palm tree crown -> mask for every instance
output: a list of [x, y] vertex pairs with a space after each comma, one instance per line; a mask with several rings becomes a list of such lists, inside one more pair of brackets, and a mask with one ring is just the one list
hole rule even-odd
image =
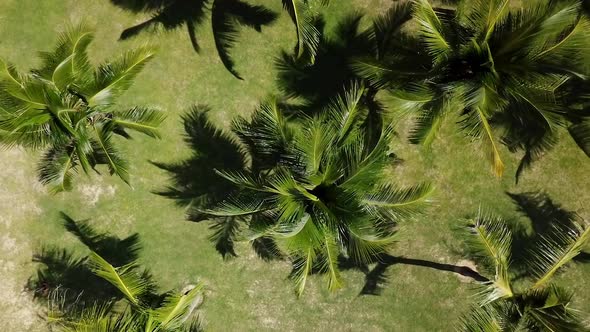
[[413, 66], [407, 57], [393, 55], [381, 62], [361, 61], [355, 65], [359, 71], [376, 84], [391, 87], [393, 99], [401, 108], [420, 110], [418, 121], [411, 135], [412, 142], [428, 144], [432, 142], [443, 120], [450, 112], [459, 111], [461, 127], [469, 134], [480, 138], [486, 145], [495, 173], [500, 176], [505, 168], [497, 145], [502, 141], [512, 151], [520, 149], [526, 151], [517, 172], [517, 176], [545, 151], [555, 145], [559, 128], [580, 122], [589, 116], [588, 111], [566, 107], [562, 101], [568, 81], [574, 79], [586, 79], [588, 72], [585, 62], [586, 53], [590, 47], [590, 21], [579, 12], [580, 3], [565, 1], [533, 1], [525, 3], [522, 8], [514, 10], [509, 7], [510, 0], [460, 1], [456, 10], [434, 9], [427, 0], [414, 0], [413, 5], [414, 22], [418, 25], [415, 38], [424, 47], [415, 51]]
[[93, 38], [92, 32], [82, 24], [70, 29], [61, 35], [57, 46], [53, 51], [40, 53], [43, 61], [41, 67], [26, 74], [20, 73], [13, 67], [0, 59], [0, 138], [2, 143], [9, 146], [16, 145], [46, 150], [39, 164], [39, 179], [54, 192], [71, 190], [73, 174], [80, 168], [87, 174], [98, 164], [106, 164], [111, 174], [115, 174], [129, 184], [127, 163], [113, 145], [113, 133], [129, 138], [126, 129], [134, 130], [155, 138], [159, 138], [157, 128], [164, 118], [160, 111], [143, 107], [134, 107], [130, 109], [118, 109], [115, 105], [116, 99], [130, 87], [134, 79], [154, 54], [150, 48], [143, 47], [127, 52], [117, 60], [106, 63], [93, 70], [88, 59], [87, 49]]
[[[463, 321], [465, 331], [516, 331], [520, 330], [535, 331], [589, 331], [575, 310], [571, 308], [572, 293], [552, 283], [551, 280], [556, 273], [578, 255], [590, 239], [590, 228], [584, 228], [582, 223], [574, 222], [567, 226], [556, 226], [528, 243], [522, 252], [514, 248], [513, 241], [517, 239], [513, 231], [506, 222], [498, 218], [483, 216], [478, 216], [470, 226], [468, 248], [481, 263], [483, 267], [494, 275], [479, 294], [481, 298], [480, 306], [474, 309]], [[519, 263], [522, 263], [521, 272], [527, 279], [524, 284], [517, 281]]]
[[302, 293], [308, 275], [314, 271], [326, 274], [329, 289], [336, 289], [342, 285], [337, 260], [341, 254], [360, 264], [370, 263], [386, 252], [394, 241], [397, 223], [416, 212], [426, 201], [431, 189], [427, 184], [402, 188], [380, 182], [383, 170], [390, 164], [387, 148], [391, 138], [391, 128], [384, 128], [376, 144], [361, 125], [369, 111], [359, 102], [364, 92], [362, 87], [355, 86], [345, 94], [335, 99], [322, 115], [306, 119], [298, 124], [288, 124], [280, 108], [273, 101], [262, 105], [249, 120], [241, 119], [234, 123], [233, 130], [247, 148], [252, 160], [251, 167], [242, 171], [217, 169], [218, 174], [239, 188], [228, 198], [200, 209], [202, 213], [214, 218], [240, 218], [249, 224], [244, 236], [248, 239], [272, 238], [288, 252], [294, 261], [293, 276], [296, 282], [298, 295]]

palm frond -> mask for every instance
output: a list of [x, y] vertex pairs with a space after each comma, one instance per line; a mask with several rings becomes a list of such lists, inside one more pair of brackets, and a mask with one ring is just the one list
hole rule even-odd
[[389, 249], [396, 241], [397, 237], [397, 233], [391, 232], [379, 232], [375, 229], [373, 220], [369, 219], [361, 219], [350, 222], [348, 229], [349, 238], [347, 244], [347, 250], [348, 256], [358, 263], [370, 264], [377, 260], [381, 256], [387, 253]]
[[107, 126], [94, 126], [97, 140], [93, 142], [96, 161], [107, 165], [109, 169], [110, 174], [119, 176], [125, 183], [130, 184], [130, 180], [128, 170], [128, 163], [122, 158], [120, 154], [115, 148], [112, 143], [111, 138], [112, 135]]
[[483, 259], [484, 263], [489, 264], [494, 268], [495, 272], [494, 280], [485, 292], [486, 296], [483, 301], [483, 305], [493, 302], [501, 298], [508, 298], [513, 296], [509, 271], [512, 246], [512, 233], [501, 219], [483, 215], [479, 215], [476, 219], [470, 229], [471, 236], [468, 242], [469, 247], [478, 258]]
[[149, 282], [136, 272], [137, 265], [134, 262], [120, 267], [115, 267], [110, 264], [95, 252], [91, 252], [88, 258], [88, 265], [92, 272], [98, 276], [104, 279], [120, 290], [123, 295], [134, 305], [140, 305], [141, 297], [145, 294], [149, 287]]
[[443, 23], [427, 0], [415, 0], [413, 9], [414, 17], [417, 21], [419, 27], [417, 32], [424, 38], [425, 45], [431, 55], [432, 55], [436, 62], [441, 61], [445, 58], [450, 50], [450, 46], [444, 34]]
[[502, 314], [492, 305], [486, 306], [479, 306], [471, 308], [466, 316], [462, 317], [460, 331], [471, 332], [501, 332], [505, 331]]
[[44, 154], [39, 163], [38, 172], [41, 183], [48, 186], [51, 193], [58, 193], [64, 191], [68, 191], [72, 189], [72, 184], [73, 174], [77, 165], [76, 158], [76, 151], [70, 148], [59, 146], [51, 146]]
[[334, 121], [335, 127], [338, 131], [338, 142], [340, 143], [345, 141], [355, 129], [357, 129], [367, 116], [367, 109], [363, 105], [361, 101], [365, 89], [361, 85], [353, 84], [344, 94], [337, 96], [329, 106], [327, 110]]
[[534, 286], [536, 288], [541, 287], [550, 281], [555, 273], [579, 254], [590, 239], [590, 227], [584, 229], [582, 225], [575, 223], [567, 230], [562, 227], [555, 227], [552, 232], [542, 236], [540, 239], [528, 253], [531, 271], [538, 278]]
[[296, 30], [297, 42], [295, 48], [295, 53], [299, 59], [305, 54], [309, 55], [310, 63], [313, 63], [319, 46], [320, 38], [320, 32], [315, 25], [316, 15], [310, 3], [316, 0], [282, 0], [283, 7], [288, 13], [295, 26]]
[[163, 304], [156, 309], [149, 310], [150, 321], [156, 322], [156, 327], [152, 330], [146, 327], [146, 331], [174, 331], [181, 328], [185, 325], [196, 306], [201, 301], [202, 291], [204, 284], [199, 282], [194, 288], [184, 294], [173, 294], [169, 295], [163, 300]]
[[320, 271], [325, 272], [326, 274], [326, 278], [329, 290], [332, 291], [336, 290], [342, 287], [342, 280], [339, 269], [338, 265], [338, 261], [339, 249], [335, 239], [332, 234], [328, 231], [324, 229], [324, 245], [321, 252], [323, 256], [320, 261]]
[[139, 74], [149, 60], [153, 58], [154, 52], [152, 48], [145, 46], [127, 52], [117, 60], [113, 62], [101, 65], [95, 73], [93, 82], [80, 88], [91, 106], [107, 106], [113, 103], [114, 99], [126, 91], [132, 84], [137, 75]]
[[396, 221], [414, 215], [424, 208], [430, 201], [429, 197], [434, 190], [433, 186], [426, 184], [404, 188], [400, 188], [389, 185], [378, 187], [374, 193], [368, 195], [363, 199], [363, 203], [367, 205], [370, 210], [374, 210], [380, 214]]
[[84, 83], [90, 78], [92, 69], [87, 54], [87, 49], [94, 37], [92, 30], [84, 24], [77, 25], [68, 27], [64, 32], [60, 34], [57, 45], [52, 52], [41, 52], [42, 66], [33, 72], [38, 74], [45, 79], [53, 81], [58, 88], [62, 89], [73, 83], [78, 84]]
[[114, 112], [115, 116], [113, 120], [115, 124], [124, 128], [131, 129], [137, 131], [154, 138], [161, 138], [160, 134], [158, 130], [159, 125], [165, 120], [165, 116], [161, 111], [142, 107], [134, 107], [128, 110], [120, 112]]

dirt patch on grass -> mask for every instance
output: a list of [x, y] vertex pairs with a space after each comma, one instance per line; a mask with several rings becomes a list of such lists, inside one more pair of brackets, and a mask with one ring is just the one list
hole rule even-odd
[[39, 318], [40, 308], [33, 300], [32, 295], [23, 289], [31, 272], [32, 262], [31, 235], [26, 233], [27, 227], [42, 211], [36, 204], [36, 196], [41, 190], [34, 174], [34, 162], [28, 154], [18, 148], [6, 151], [0, 151], [0, 167], [3, 173], [3, 178], [0, 188], [0, 235], [0, 281], [0, 299], [0, 319], [3, 323], [2, 331], [44, 331], [44, 324]]

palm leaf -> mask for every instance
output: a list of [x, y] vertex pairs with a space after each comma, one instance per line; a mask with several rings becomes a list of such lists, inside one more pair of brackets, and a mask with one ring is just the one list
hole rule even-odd
[[141, 298], [147, 291], [149, 286], [149, 282], [140, 276], [135, 270], [137, 266], [134, 262], [117, 268], [110, 264], [95, 252], [91, 252], [88, 258], [88, 265], [92, 272], [98, 276], [104, 279], [120, 290], [123, 295], [134, 305], [139, 305]]
[[461, 331], [470, 332], [503, 332], [505, 331], [502, 314], [493, 306], [489, 305], [487, 306], [480, 306], [471, 308], [466, 316], [461, 318]]
[[427, 0], [415, 0], [414, 5], [414, 16], [419, 26], [418, 31], [417, 31], [424, 40], [425, 45], [429, 52], [434, 58], [436, 62], [440, 61], [445, 57], [450, 50], [450, 46], [445, 37], [443, 30], [443, 23]]
[[132, 107], [134, 108], [121, 112], [114, 112], [115, 116], [113, 122], [119, 126], [137, 131], [154, 138], [161, 138], [160, 134], [158, 130], [159, 125], [165, 120], [165, 116], [161, 111], [142, 107]]
[[135, 78], [141, 71], [148, 61], [154, 57], [154, 51], [150, 48], [145, 46], [127, 52], [119, 59], [111, 63], [107, 63], [100, 66], [94, 76], [94, 80], [91, 84], [82, 87], [82, 92], [86, 95], [90, 106], [100, 106], [112, 104], [115, 98], [119, 96], [129, 88]]
[[389, 185], [379, 187], [374, 193], [367, 195], [362, 202], [368, 206], [369, 211], [373, 210], [385, 216], [394, 220], [399, 220], [413, 215], [417, 213], [426, 205], [430, 202], [429, 197], [434, 190], [433, 186], [426, 184], [403, 188], [399, 188]]
[[68, 191], [72, 189], [72, 182], [73, 174], [76, 164], [76, 150], [57, 146], [53, 146], [48, 149], [40, 160], [38, 169], [39, 179], [43, 184], [48, 186], [51, 193], [58, 193], [64, 191]]
[[40, 69], [34, 71], [46, 79], [53, 81], [59, 89], [64, 89], [68, 84], [75, 83], [84, 83], [90, 78], [91, 70], [91, 66], [88, 59], [87, 49], [94, 37], [92, 30], [82, 23], [78, 25], [68, 27], [59, 37], [57, 45], [52, 52], [41, 52], [41, 57], [43, 61]]
[[555, 227], [551, 233], [541, 236], [540, 239], [529, 252], [531, 270], [537, 278], [534, 288], [541, 287], [546, 284], [559, 269], [569, 262], [579, 254], [590, 239], [590, 227], [585, 229], [581, 225], [574, 223], [569, 229], [565, 230], [561, 227]]
[[308, 54], [310, 58], [310, 63], [313, 63], [319, 46], [320, 38], [320, 32], [315, 25], [315, 14], [310, 6], [314, 0], [282, 0], [283, 6], [288, 13], [295, 26], [296, 30], [297, 42], [295, 48], [295, 53], [299, 59], [305, 54]]
[[125, 183], [130, 184], [129, 180], [128, 165], [126, 161], [122, 158], [111, 142], [111, 133], [109, 130], [108, 126], [100, 126], [94, 125], [97, 140], [94, 142], [95, 148], [95, 155], [97, 162], [107, 164], [110, 174], [119, 176]]
[[148, 321], [157, 323], [152, 330], [149, 324], [145, 331], [174, 331], [183, 327], [186, 323], [189, 315], [191, 315], [196, 306], [201, 300], [203, 286], [203, 283], [199, 283], [192, 289], [184, 294], [176, 294], [168, 295], [164, 300], [162, 305], [156, 309], [150, 310], [149, 313], [150, 319]]
[[492, 265], [495, 270], [495, 275], [494, 282], [490, 285], [486, 291], [487, 295], [483, 301], [483, 305], [493, 302], [501, 298], [507, 298], [513, 296], [509, 274], [510, 260], [512, 244], [512, 232], [509, 230], [501, 219], [479, 215], [470, 229], [471, 236], [468, 242], [469, 247], [477, 257], [482, 259], [486, 263]]
[[326, 278], [329, 290], [332, 291], [336, 290], [342, 287], [342, 282], [340, 272], [338, 266], [338, 261], [339, 249], [335, 238], [330, 234], [328, 230], [324, 230], [324, 246], [322, 251], [323, 257], [320, 262], [320, 270], [326, 272]]

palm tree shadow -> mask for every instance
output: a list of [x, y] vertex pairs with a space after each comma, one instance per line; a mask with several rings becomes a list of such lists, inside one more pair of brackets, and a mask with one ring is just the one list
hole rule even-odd
[[198, 210], [205, 208], [210, 204], [218, 202], [226, 198], [234, 192], [235, 186], [217, 174], [215, 170], [236, 171], [243, 170], [246, 166], [247, 160], [241, 148], [235, 139], [210, 122], [207, 115], [210, 109], [205, 106], [198, 105], [193, 107], [188, 113], [182, 116], [182, 120], [185, 133], [184, 140], [192, 152], [190, 157], [182, 161], [167, 163], [151, 161], [151, 163], [169, 174], [170, 184], [165, 188], [154, 193], [173, 199], [181, 206], [190, 206], [189, 219], [196, 222], [204, 220], [204, 215]]
[[383, 287], [388, 283], [387, 276], [387, 271], [389, 267], [398, 264], [410, 265], [429, 268], [437, 270], [455, 273], [464, 277], [470, 278], [477, 282], [488, 282], [488, 279], [472, 269], [468, 266], [464, 266], [433, 262], [425, 260], [391, 256], [392, 255], [384, 255], [374, 268], [365, 273], [365, 283], [359, 295], [380, 295], [383, 290]]
[[[207, 117], [210, 110], [207, 106], [199, 105], [193, 107], [182, 119], [185, 132], [184, 140], [192, 152], [186, 160], [169, 163], [150, 161], [153, 165], [167, 172], [169, 176], [169, 185], [162, 189], [154, 191], [154, 193], [174, 200], [181, 206], [187, 207], [187, 219], [194, 222], [206, 221], [208, 216], [201, 211], [215, 206], [234, 194], [239, 188], [235, 185], [218, 174], [216, 170], [222, 170], [227, 172], [236, 171], [244, 171], [251, 162], [244, 149], [233, 136], [216, 127]], [[231, 217], [211, 223], [210, 228], [214, 231], [210, 239], [214, 242], [217, 250], [223, 257], [236, 256], [233, 239], [240, 226], [241, 219]], [[252, 247], [259, 257], [267, 261], [282, 258], [274, 241], [268, 238], [260, 238], [252, 241]]]
[[[33, 256], [33, 262], [39, 263], [36, 273], [28, 280], [26, 288], [34, 293], [34, 297], [42, 301], [48, 300], [51, 295], [59, 291], [61, 300], [71, 304], [76, 303], [99, 303], [103, 305], [107, 305], [121, 298], [121, 292], [105, 280], [96, 276], [86, 265], [87, 256], [77, 254], [72, 251], [54, 246], [41, 248]], [[99, 254], [115, 266], [122, 266], [130, 263], [137, 259], [140, 247], [138, 234], [136, 233], [122, 239], [108, 234], [96, 232], [86, 221], [76, 221], [62, 211], [61, 216], [64, 221], [64, 226], [68, 232], [75, 236], [91, 250]], [[142, 274], [148, 278], [152, 278], [148, 272], [143, 270]]]
[[[553, 232], [566, 232], [574, 228], [580, 224], [581, 217], [575, 212], [564, 209], [547, 194], [543, 192], [538, 191], [536, 192], [528, 192], [517, 194], [507, 192], [506, 194], [510, 197], [517, 206], [519, 212], [525, 215], [531, 222], [532, 230], [532, 234], [528, 234], [521, 232], [515, 236], [514, 245], [519, 246], [526, 250], [526, 244], [544, 237], [551, 237]], [[579, 262], [590, 262], [590, 254], [583, 252], [573, 259]]]
[[253, 5], [240, 1], [210, 0], [110, 0], [113, 5], [134, 13], [148, 13], [152, 15], [150, 19], [124, 30], [119, 38], [123, 40], [131, 38], [143, 32], [154, 31], [161, 27], [167, 30], [175, 30], [185, 25], [193, 48], [196, 52], [200, 52], [200, 45], [195, 31], [208, 17], [211, 9], [212, 27], [219, 56], [227, 70], [231, 72], [236, 78], [242, 79], [234, 68], [234, 63], [230, 55], [229, 51], [236, 41], [238, 32], [237, 26], [249, 26], [260, 32], [262, 26], [271, 25], [279, 15], [265, 7]]

